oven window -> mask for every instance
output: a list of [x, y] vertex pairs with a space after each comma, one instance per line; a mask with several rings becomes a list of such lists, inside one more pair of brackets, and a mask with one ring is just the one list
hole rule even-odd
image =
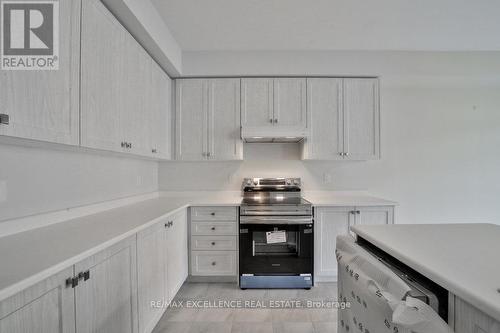
[[[254, 256], [267, 256], [271, 255], [284, 256], [298, 256], [300, 248], [299, 241], [299, 231], [284, 231], [286, 234], [286, 241], [278, 243], [268, 243], [266, 233], [265, 231], [252, 231], [252, 244], [253, 248], [252, 251]], [[282, 231], [278, 229], [277, 231]]]

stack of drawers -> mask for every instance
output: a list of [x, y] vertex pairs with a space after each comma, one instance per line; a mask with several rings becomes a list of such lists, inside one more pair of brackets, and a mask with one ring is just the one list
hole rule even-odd
[[192, 207], [191, 210], [191, 276], [237, 276], [238, 243], [238, 212], [237, 207]]

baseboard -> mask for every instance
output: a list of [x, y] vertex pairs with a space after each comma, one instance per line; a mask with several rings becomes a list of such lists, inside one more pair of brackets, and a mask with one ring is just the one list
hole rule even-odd
[[201, 283], [218, 283], [216, 282], [225, 283], [238, 283], [238, 277], [236, 276], [192, 276], [190, 275], [187, 280], [188, 282]]

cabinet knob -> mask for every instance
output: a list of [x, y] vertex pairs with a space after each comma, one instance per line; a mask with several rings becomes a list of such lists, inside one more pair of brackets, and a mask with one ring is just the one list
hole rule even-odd
[[272, 122], [273, 124], [273, 119], [269, 119], [271, 124]]
[[215, 216], [215, 212], [213, 212], [212, 211], [211, 216]]
[[210, 230], [215, 231], [216, 228], [214, 226], [210, 228], [212, 229]]
[[152, 149], [152, 153], [156, 154], [157, 153], [157, 149]]
[[212, 266], [215, 266], [216, 264], [215, 260], [213, 263], [212, 261]]
[[344, 155], [345, 156], [349, 156], [349, 152], [345, 152]]
[[0, 124], [7, 125], [9, 125], [10, 118], [8, 114], [0, 114]]
[[168, 223], [165, 223], [164, 226], [166, 228], [170, 227], [169, 226]]
[[340, 156], [344, 156], [344, 153], [342, 152], [339, 153]]
[[88, 270], [84, 272], [83, 275], [84, 281], [86, 281], [90, 279], [90, 271]]
[[216, 242], [212, 242], [211, 245], [214, 246], [215, 246]]
[[274, 120], [274, 123], [278, 123], [278, 119], [276, 117]]

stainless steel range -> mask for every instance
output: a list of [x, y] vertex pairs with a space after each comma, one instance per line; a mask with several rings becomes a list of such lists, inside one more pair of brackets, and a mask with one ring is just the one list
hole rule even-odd
[[301, 197], [301, 178], [245, 178], [242, 185], [243, 199], [240, 208], [239, 246], [240, 260], [240, 285], [241, 289], [252, 288], [311, 288], [313, 284], [313, 251], [314, 229], [312, 204]]

